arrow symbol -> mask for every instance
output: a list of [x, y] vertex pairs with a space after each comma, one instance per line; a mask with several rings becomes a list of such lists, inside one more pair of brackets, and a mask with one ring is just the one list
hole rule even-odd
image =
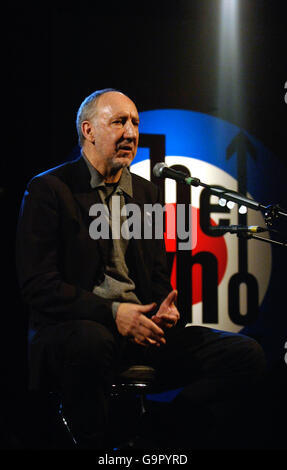
[[238, 188], [238, 192], [246, 196], [247, 190], [247, 155], [248, 153], [255, 162], [257, 158], [257, 153], [256, 149], [252, 143], [244, 132], [240, 131], [233, 139], [228, 146], [226, 150], [226, 159], [228, 160], [235, 154], [237, 154], [237, 172]]

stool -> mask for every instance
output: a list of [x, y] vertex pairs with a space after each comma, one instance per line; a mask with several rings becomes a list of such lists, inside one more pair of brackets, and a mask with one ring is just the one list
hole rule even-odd
[[[139, 414], [137, 420], [137, 429], [140, 429], [140, 424], [146, 412], [146, 407], [145, 402], [146, 394], [150, 392], [155, 379], [155, 369], [145, 365], [133, 365], [119, 374], [115, 382], [112, 386], [111, 399], [119, 399], [130, 394], [139, 399]], [[73, 447], [77, 447], [78, 443], [70, 428], [68, 423], [62, 411], [62, 405], [60, 401], [58, 410], [61, 421], [70, 438]], [[138, 434], [136, 431], [134, 435], [129, 437], [122, 442], [115, 445], [114, 450], [126, 448], [133, 448], [138, 438]]]
[[151, 391], [155, 378], [155, 369], [145, 365], [133, 365], [119, 374], [116, 383], [112, 387], [111, 398], [121, 398], [125, 395], [132, 394], [136, 396], [139, 400], [139, 411], [137, 419], [137, 429], [133, 436], [130, 436], [125, 440], [118, 444], [114, 449], [120, 450], [121, 449], [133, 448], [139, 437], [137, 432], [140, 428], [140, 426], [146, 413], [146, 406], [145, 402], [146, 394]]

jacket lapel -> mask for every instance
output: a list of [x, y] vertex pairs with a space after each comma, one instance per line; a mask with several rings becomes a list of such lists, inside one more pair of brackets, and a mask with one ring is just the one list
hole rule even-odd
[[[82, 156], [74, 162], [75, 164], [73, 174], [73, 182], [72, 184], [74, 193], [74, 197], [77, 202], [81, 212], [81, 216], [85, 224], [88, 229], [95, 217], [89, 215], [91, 206], [101, 202], [100, 198], [96, 189], [91, 188], [90, 183], [90, 174], [86, 164]], [[108, 260], [108, 255], [110, 246], [108, 240], [101, 238], [97, 240], [93, 240], [93, 244], [98, 252], [102, 255], [104, 264], [105, 266]]]
[[138, 296], [143, 303], [149, 303], [149, 294], [150, 294], [148, 286], [149, 284], [148, 280], [150, 277], [147, 271], [147, 264], [144, 258], [145, 247], [144, 232], [144, 206], [143, 199], [139, 193], [138, 195], [138, 189], [133, 184], [133, 197], [126, 196], [126, 203], [132, 204], [136, 204], [140, 208], [141, 218], [141, 237], [138, 241], [138, 239], [131, 238], [129, 243], [129, 247], [127, 253], [127, 263], [130, 268], [130, 276], [134, 279], [136, 286], [136, 292]]

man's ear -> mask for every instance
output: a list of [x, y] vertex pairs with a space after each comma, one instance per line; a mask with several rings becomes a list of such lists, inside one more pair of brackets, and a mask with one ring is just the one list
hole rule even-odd
[[92, 125], [91, 125], [90, 121], [83, 121], [81, 127], [82, 133], [86, 140], [87, 140], [92, 143], [94, 143], [95, 140], [94, 135], [94, 130]]

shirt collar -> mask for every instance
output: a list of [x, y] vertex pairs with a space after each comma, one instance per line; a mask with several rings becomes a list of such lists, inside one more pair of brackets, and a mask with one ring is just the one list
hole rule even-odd
[[[91, 188], [95, 189], [96, 188], [105, 187], [104, 177], [101, 175], [91, 163], [86, 156], [82, 150], [81, 152], [82, 156], [88, 167], [91, 176], [90, 183]], [[119, 189], [131, 197], [133, 196], [132, 181], [131, 175], [129, 169], [125, 167], [122, 172], [119, 182], [118, 181], [117, 192]]]

